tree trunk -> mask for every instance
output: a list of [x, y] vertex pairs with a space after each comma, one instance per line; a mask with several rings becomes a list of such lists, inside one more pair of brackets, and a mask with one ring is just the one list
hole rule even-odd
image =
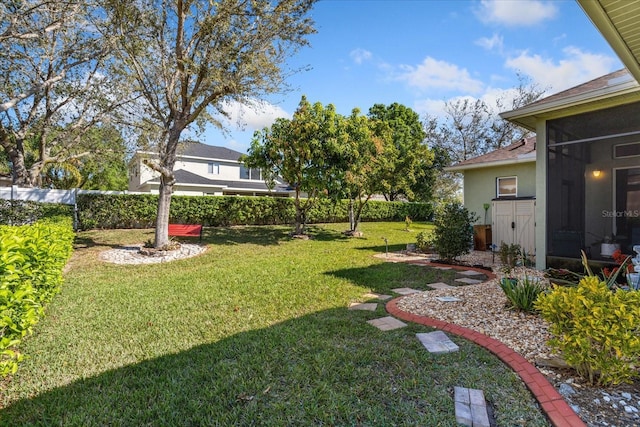
[[352, 232], [356, 231], [357, 225], [355, 220], [354, 209], [354, 201], [351, 197], [349, 200], [349, 218], [350, 230], [348, 230]]
[[23, 151], [17, 147], [12, 147], [7, 150], [7, 145], [3, 144], [6, 152], [12, 165], [12, 173], [13, 177], [12, 184], [21, 187], [32, 187], [36, 184], [32, 179], [32, 175], [28, 169], [26, 168], [24, 155]]
[[296, 188], [295, 199], [295, 206], [296, 210], [295, 221], [295, 232], [294, 230], [295, 235], [300, 235], [304, 234], [305, 215], [303, 207], [301, 206], [300, 197], [300, 192], [299, 188]]
[[157, 214], [157, 219], [155, 233], [155, 248], [160, 248], [170, 243], [169, 242], [168, 229], [171, 200], [173, 189], [173, 179], [168, 179], [162, 174], [160, 178], [159, 196]]
[[170, 243], [168, 233], [171, 199], [175, 180], [173, 172], [176, 160], [178, 144], [181, 133], [185, 125], [181, 125], [175, 125], [170, 129], [166, 146], [164, 151], [161, 151], [160, 158], [160, 164], [158, 170], [161, 174], [160, 179], [159, 195], [156, 224], [154, 248], [160, 248]]

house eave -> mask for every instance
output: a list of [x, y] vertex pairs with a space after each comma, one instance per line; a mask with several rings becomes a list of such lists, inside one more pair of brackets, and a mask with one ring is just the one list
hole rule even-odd
[[640, 45], [637, 40], [639, 31], [640, 18], [638, 16], [638, 5], [631, 2], [615, 0], [576, 0], [580, 6], [617, 55], [636, 81], [640, 81]]
[[500, 113], [500, 116], [504, 119], [515, 123], [529, 130], [536, 131], [536, 123], [538, 119], [549, 119], [593, 111], [633, 102], [640, 100], [640, 85], [635, 81], [631, 80], [603, 88], [560, 99], [539, 104], [535, 103], [515, 110]]
[[535, 162], [536, 160], [535, 156], [526, 155], [516, 159], [501, 160], [497, 161], [477, 163], [458, 166], [454, 165], [444, 168], [445, 171], [458, 172], [462, 172], [467, 170], [480, 169], [501, 166], [507, 166], [519, 164], [530, 163]]

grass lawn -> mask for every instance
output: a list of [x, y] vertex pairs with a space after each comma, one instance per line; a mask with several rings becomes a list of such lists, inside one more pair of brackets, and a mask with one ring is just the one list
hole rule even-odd
[[366, 292], [391, 294], [391, 288], [410, 287], [427, 290], [426, 283], [451, 280], [445, 273], [423, 267], [385, 262], [372, 256], [385, 250], [384, 238], [388, 239], [390, 251], [401, 249], [428, 225], [414, 223], [410, 232], [404, 231], [405, 223], [363, 223], [364, 238], [346, 238], [339, 233], [347, 228], [344, 223], [311, 227], [312, 241], [293, 240], [288, 237], [289, 227], [205, 228], [206, 253], [194, 258], [157, 265], [113, 265], [98, 261], [99, 252], [118, 245], [143, 242], [153, 237], [152, 230], [89, 231], [78, 234], [75, 254], [69, 264], [62, 292], [55, 297], [33, 335], [24, 340], [21, 350], [30, 356], [0, 392], [0, 425], [156, 426], [251, 425], [275, 426], [338, 425], [379, 426], [455, 426], [453, 386], [483, 389], [500, 426], [547, 426], [546, 420], [518, 378], [495, 357], [483, 349], [453, 336], [461, 351], [445, 355], [432, 355], [423, 348], [414, 335], [431, 329], [418, 325], [383, 333], [365, 322], [386, 315], [382, 303], [376, 312], [346, 310], [350, 302], [362, 301]]

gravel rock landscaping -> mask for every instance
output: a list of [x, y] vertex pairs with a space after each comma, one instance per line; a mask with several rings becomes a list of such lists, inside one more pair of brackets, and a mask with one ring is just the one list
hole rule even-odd
[[[480, 284], [463, 286], [453, 289], [432, 290], [405, 296], [396, 305], [404, 311], [441, 320], [480, 332], [502, 342], [519, 353], [536, 366], [556, 388], [588, 426], [627, 427], [640, 426], [640, 382], [636, 381], [632, 384], [626, 384], [606, 389], [589, 386], [571, 370], [557, 367], [558, 357], [552, 353], [546, 343], [550, 337], [548, 324], [537, 315], [521, 313], [507, 307], [507, 299], [499, 285], [502, 274], [497, 273], [497, 278]], [[542, 273], [536, 270], [517, 268], [511, 272], [509, 276], [520, 277], [525, 275], [542, 277]], [[468, 264], [488, 263], [486, 254], [472, 255], [462, 261]], [[457, 302], [443, 302], [437, 297], [454, 297], [462, 300]], [[499, 266], [494, 266], [495, 272], [499, 271]], [[554, 366], [546, 366], [550, 363]]]

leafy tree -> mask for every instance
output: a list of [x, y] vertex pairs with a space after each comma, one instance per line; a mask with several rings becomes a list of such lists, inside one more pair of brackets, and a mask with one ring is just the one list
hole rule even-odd
[[4, 1], [0, 7], [0, 118], [0, 145], [11, 162], [14, 184], [27, 187], [41, 185], [43, 176], [51, 170], [50, 164], [72, 164], [76, 158], [92, 155], [91, 146], [81, 153], [76, 149], [84, 134], [96, 124], [109, 120], [111, 113], [128, 100], [127, 92], [119, 80], [109, 79], [108, 56], [112, 39], [98, 32], [104, 13], [89, 0], [48, 1], [47, 0]]
[[372, 120], [360, 114], [359, 109], [354, 109], [351, 114], [346, 120], [346, 129], [348, 138], [342, 152], [342, 162], [343, 186], [341, 194], [349, 200], [349, 233], [356, 233], [363, 209], [373, 195], [383, 190], [382, 177], [391, 168], [384, 154], [386, 149], [391, 146], [391, 129], [383, 123], [376, 123]]
[[336, 113], [334, 106], [330, 104], [325, 107], [320, 103], [312, 104], [303, 96], [292, 119], [279, 118], [268, 128], [255, 132], [248, 155], [243, 157], [243, 161], [249, 168], [261, 168], [267, 186], [272, 187], [278, 179], [282, 179], [294, 188], [294, 202], [296, 210], [294, 234], [299, 235], [304, 234], [306, 222], [306, 213], [319, 196], [339, 193], [342, 185], [341, 164], [341, 150], [346, 146], [347, 134], [343, 117]]
[[149, 160], [147, 165], [160, 174], [160, 182], [155, 241], [155, 247], [162, 247], [169, 242], [168, 227], [171, 196], [175, 179], [173, 170], [182, 133], [190, 126], [201, 127], [208, 121], [222, 127], [222, 123], [214, 118], [214, 113], [224, 114], [225, 103], [232, 101], [245, 102], [268, 93], [280, 91], [283, 87], [285, 60], [300, 47], [307, 44], [306, 36], [313, 32], [312, 23], [306, 16], [315, 0], [248, 1], [244, 0], [221, 0], [217, 1], [191, 0], [119, 1], [111, 0], [109, 13], [113, 16], [111, 31], [119, 36], [118, 52], [124, 73], [133, 75], [144, 102], [139, 109], [146, 115], [137, 122], [142, 124], [143, 137], [152, 142], [159, 154], [156, 160]]
[[420, 177], [420, 170], [431, 164], [432, 156], [426, 144], [423, 143], [426, 135], [418, 115], [413, 110], [398, 103], [394, 103], [388, 106], [381, 104], [376, 104], [369, 109], [368, 117], [390, 128], [392, 144], [386, 147], [383, 155], [390, 166], [381, 176], [382, 192], [387, 200], [394, 201], [403, 196], [411, 200], [414, 196], [413, 188]]
[[127, 160], [129, 156], [130, 149], [119, 130], [112, 126], [99, 126], [92, 129], [84, 136], [85, 145], [93, 148], [95, 155], [78, 158], [78, 168], [81, 178], [77, 188], [89, 190], [118, 191], [126, 190], [128, 187]]

